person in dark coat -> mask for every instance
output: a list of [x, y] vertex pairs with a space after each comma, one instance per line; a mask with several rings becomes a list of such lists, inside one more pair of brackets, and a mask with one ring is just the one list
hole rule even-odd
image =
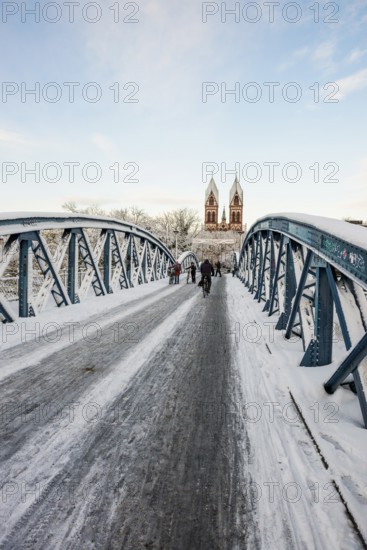
[[194, 262], [191, 262], [190, 268], [191, 270], [191, 274], [192, 282], [195, 283], [196, 281], [196, 266]]
[[175, 279], [174, 284], [179, 284], [179, 278], [181, 271], [181, 265], [177, 260], [174, 265]]
[[200, 283], [202, 287], [204, 276], [207, 276], [208, 280], [208, 287], [210, 292], [211, 284], [211, 277], [214, 270], [212, 265], [207, 258], [201, 265], [200, 269], [202, 277]]
[[216, 271], [215, 275], [216, 277], [218, 273], [221, 278], [221, 264], [219, 260], [218, 261], [215, 265], [216, 267]]
[[168, 271], [167, 271], [169, 278], [169, 283], [170, 285], [174, 283], [174, 278], [175, 274], [174, 269], [174, 265], [172, 265], [168, 267]]

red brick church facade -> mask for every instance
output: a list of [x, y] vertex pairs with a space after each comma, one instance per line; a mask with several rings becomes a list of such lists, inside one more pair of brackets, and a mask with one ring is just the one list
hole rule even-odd
[[243, 231], [243, 191], [236, 175], [235, 180], [231, 188], [229, 198], [229, 220], [227, 224], [225, 208], [224, 206], [221, 222], [219, 219], [218, 214], [219, 210], [219, 192], [213, 177], [211, 179], [205, 193], [205, 230], [210, 231]]

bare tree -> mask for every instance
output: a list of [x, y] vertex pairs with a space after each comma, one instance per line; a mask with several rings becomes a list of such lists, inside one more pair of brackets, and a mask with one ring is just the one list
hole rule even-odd
[[112, 210], [109, 214], [111, 216], [121, 220], [126, 221], [145, 228], [151, 224], [151, 217], [142, 209], [136, 206], [131, 206], [125, 208]]
[[66, 212], [76, 213], [80, 212], [75, 202], [73, 201], [68, 201], [70, 202], [65, 202], [62, 206], [63, 210], [68, 211]]
[[72, 213], [79, 213], [89, 215], [106, 216], [107, 214], [105, 211], [96, 204], [91, 205], [83, 209], [83, 208], [78, 207], [76, 203], [72, 201], [70, 201], [63, 204], [62, 207], [65, 210]]
[[175, 236], [174, 231], [178, 230], [177, 238], [179, 253], [190, 249], [192, 239], [200, 232], [200, 218], [197, 212], [187, 208], [177, 209], [164, 213], [156, 218], [157, 225], [155, 233], [172, 249], [175, 247]]
[[75, 202], [70, 201], [63, 204], [62, 208], [67, 211], [73, 213], [79, 213], [93, 215], [110, 216], [123, 221], [137, 225], [148, 230], [165, 243], [168, 248], [175, 251], [176, 236], [174, 231], [178, 230], [177, 239], [178, 249], [179, 253], [190, 249], [192, 240], [200, 232], [201, 226], [200, 218], [198, 212], [187, 208], [177, 209], [165, 212], [157, 216], [150, 216], [142, 209], [137, 206], [131, 206], [123, 208], [111, 210], [108, 214], [96, 204], [83, 208], [78, 207]]

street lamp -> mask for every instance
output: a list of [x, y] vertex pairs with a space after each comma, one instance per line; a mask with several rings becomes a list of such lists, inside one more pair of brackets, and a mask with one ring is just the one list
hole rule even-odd
[[179, 230], [175, 229], [176, 230], [173, 230], [174, 235], [175, 233], [175, 257], [177, 261], [178, 252], [177, 247], [177, 236], [179, 232]]

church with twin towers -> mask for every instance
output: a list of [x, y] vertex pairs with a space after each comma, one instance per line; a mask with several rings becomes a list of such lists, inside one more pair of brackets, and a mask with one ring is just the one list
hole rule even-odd
[[205, 193], [205, 231], [243, 231], [243, 190], [236, 175], [233, 185], [230, 190], [229, 199], [229, 212], [228, 223], [227, 220], [226, 211], [224, 205], [221, 220], [219, 220], [219, 192], [213, 177], [211, 179]]

